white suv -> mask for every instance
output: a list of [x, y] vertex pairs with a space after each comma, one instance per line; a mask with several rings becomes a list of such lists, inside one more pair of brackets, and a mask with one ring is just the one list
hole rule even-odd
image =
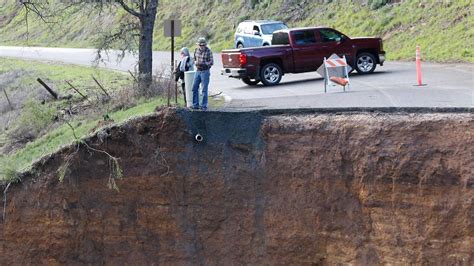
[[241, 22], [238, 26], [235, 34], [234, 43], [234, 48], [254, 47], [271, 45], [272, 35], [273, 32], [279, 30], [288, 28], [287, 25], [282, 22], [278, 21], [266, 20], [246, 20], [248, 21]]

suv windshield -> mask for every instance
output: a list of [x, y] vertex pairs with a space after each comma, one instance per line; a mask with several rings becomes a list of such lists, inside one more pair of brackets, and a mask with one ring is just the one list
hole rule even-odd
[[288, 27], [283, 23], [273, 23], [271, 24], [263, 24], [261, 25], [262, 33], [265, 34], [271, 34], [275, 31], [283, 29], [287, 29]]

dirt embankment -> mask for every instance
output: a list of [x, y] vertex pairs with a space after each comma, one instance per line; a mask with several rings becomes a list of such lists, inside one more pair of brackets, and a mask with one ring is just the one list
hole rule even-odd
[[[87, 140], [88, 146], [104, 150], [119, 158], [124, 177], [117, 181], [119, 191], [109, 189], [110, 162], [106, 156], [81, 145], [80, 149], [70, 148], [49, 158], [21, 183], [9, 188], [5, 212], [6, 219], [0, 224], [0, 264], [169, 264], [313, 264], [320, 265], [340, 263], [369, 264], [389, 263], [394, 264], [427, 263], [468, 265], [473, 263], [474, 219], [474, 117], [472, 113], [423, 114], [351, 113], [329, 114], [273, 115], [257, 113], [235, 113], [191, 112], [165, 109], [153, 116], [133, 121], [123, 126], [111, 128]], [[58, 170], [71, 157], [62, 183], [58, 178]], [[194, 137], [198, 132], [204, 137], [203, 142], [195, 142]]]

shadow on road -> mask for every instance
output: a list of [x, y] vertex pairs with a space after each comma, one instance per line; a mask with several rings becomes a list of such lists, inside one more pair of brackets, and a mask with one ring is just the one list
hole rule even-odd
[[[264, 86], [261, 82], [257, 85], [249, 86], [251, 85], [244, 85], [240, 87], [235, 88], [233, 89], [242, 90], [262, 89], [266, 89], [270, 90], [276, 88], [284, 88], [285, 86], [289, 86], [302, 85], [314, 82], [322, 81], [325, 80], [321, 77], [307, 78], [301, 78], [301, 79], [285, 81], [285, 77], [284, 76], [281, 82], [281, 83], [275, 86]], [[350, 74], [350, 77], [353, 78], [365, 77], [366, 78], [372, 76], [386, 74], [390, 74], [394, 72], [392, 71], [388, 71], [382, 70], [384, 71], [377, 71], [370, 74], [361, 74], [355, 73], [355, 72]], [[292, 79], [293, 78], [297, 78], [299, 74], [291, 74]]]

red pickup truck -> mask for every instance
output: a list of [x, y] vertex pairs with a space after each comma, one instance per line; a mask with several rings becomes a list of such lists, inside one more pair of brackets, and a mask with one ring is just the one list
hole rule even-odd
[[329, 57], [334, 53], [346, 57], [348, 63], [361, 74], [372, 73], [375, 69], [377, 64], [383, 65], [385, 58], [385, 54], [381, 38], [351, 38], [333, 29], [326, 27], [312, 27], [310, 28], [296, 28], [277, 31], [273, 33], [272, 46], [251, 48], [223, 50], [221, 55], [223, 66], [221, 74], [240, 79], [248, 85], [255, 85], [261, 82], [265, 85], [269, 86], [278, 84], [285, 73], [299, 73], [315, 71], [322, 65], [324, 57]]

